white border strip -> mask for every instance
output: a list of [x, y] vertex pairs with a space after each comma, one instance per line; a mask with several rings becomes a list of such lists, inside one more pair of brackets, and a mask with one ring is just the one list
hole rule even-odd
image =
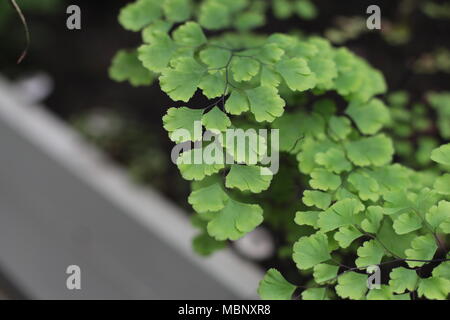
[[21, 135], [86, 183], [140, 223], [206, 272], [210, 274], [239, 297], [246, 299], [257, 299], [256, 290], [259, 282], [263, 276], [263, 272], [254, 265], [241, 259], [228, 249], [221, 251], [208, 258], [199, 257], [191, 250], [191, 238], [197, 233], [190, 223], [187, 215], [178, 208], [151, 189], [139, 186], [131, 182], [125, 172], [109, 162], [104, 155], [92, 146], [88, 144], [73, 130], [60, 120], [48, 112], [41, 106], [28, 104], [20, 98], [20, 92], [0, 76], [0, 116]]

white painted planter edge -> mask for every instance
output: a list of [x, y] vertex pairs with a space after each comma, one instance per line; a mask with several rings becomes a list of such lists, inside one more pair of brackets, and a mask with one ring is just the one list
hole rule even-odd
[[[6, 80], [0, 77], [0, 117], [31, 143], [41, 149], [50, 157], [56, 160], [69, 171], [87, 183], [91, 188], [105, 197], [146, 228], [200, 268], [211, 275], [238, 297], [251, 299], [256, 298], [256, 291], [258, 283], [263, 275], [262, 271], [254, 265], [241, 259], [228, 249], [207, 258], [198, 257], [191, 249], [191, 239], [197, 232], [191, 225], [185, 213], [154, 191], [132, 183], [125, 172], [111, 163], [101, 152], [86, 142], [72, 129], [41, 106], [28, 104], [20, 98], [20, 94], [14, 86]], [[157, 210], [148, 210], [156, 205], [165, 208], [163, 213]]]

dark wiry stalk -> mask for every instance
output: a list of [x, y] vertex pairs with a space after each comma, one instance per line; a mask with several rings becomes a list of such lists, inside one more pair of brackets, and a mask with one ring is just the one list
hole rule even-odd
[[23, 61], [26, 56], [27, 55], [30, 44], [30, 35], [27, 22], [26, 21], [25, 17], [22, 12], [19, 6], [16, 2], [16, 0], [9, 0], [10, 3], [16, 11], [19, 16], [22, 23], [24, 27], [26, 39], [26, 46], [22, 53], [18, 59], [16, 64], [20, 64]]

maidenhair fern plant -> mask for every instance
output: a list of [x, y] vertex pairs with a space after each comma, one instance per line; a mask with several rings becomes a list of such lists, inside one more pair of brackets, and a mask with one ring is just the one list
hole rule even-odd
[[[291, 256], [304, 278], [309, 280], [297, 286], [289, 282], [275, 269], [270, 269], [260, 283], [259, 292], [262, 299], [291, 299], [299, 291], [301, 299], [334, 299], [339, 298], [362, 299], [446, 299], [450, 291], [450, 257], [447, 249], [450, 230], [450, 143], [432, 151], [431, 159], [436, 164], [427, 172], [418, 172], [394, 162], [394, 144], [384, 127], [391, 123], [390, 110], [379, 96], [387, 91], [383, 75], [362, 59], [345, 48], [336, 48], [323, 38], [278, 33], [267, 35], [251, 30], [264, 25], [267, 10], [275, 10], [275, 16], [286, 18], [295, 7], [301, 17], [313, 17], [315, 10], [310, 1], [190, 0], [138, 0], [121, 9], [119, 20], [125, 29], [142, 33], [143, 44], [136, 49], [120, 51], [114, 59], [110, 71], [111, 78], [120, 81], [128, 80], [134, 85], [148, 85], [157, 79], [162, 90], [174, 101], [184, 101], [184, 106], [169, 108], [162, 124], [172, 140], [179, 143], [187, 140], [173, 134], [178, 128], [193, 133], [195, 122], [203, 124], [203, 129], [217, 133], [231, 128], [279, 129], [280, 170], [272, 175], [260, 175], [265, 162], [250, 163], [247, 157], [235, 158], [233, 164], [189, 164], [178, 162], [181, 175], [192, 182], [192, 192], [188, 200], [197, 213], [194, 220], [201, 232], [193, 241], [195, 251], [205, 255], [226, 246], [226, 241], [239, 239], [264, 222], [283, 232], [286, 245], [279, 254]], [[368, 290], [366, 269], [379, 265], [384, 281], [379, 288]], [[211, 101], [200, 107], [189, 102], [198, 91]], [[223, 142], [220, 152], [235, 156], [235, 152]], [[178, 160], [192, 157], [193, 150], [183, 152]], [[266, 149], [275, 142], [267, 140], [262, 149]]]

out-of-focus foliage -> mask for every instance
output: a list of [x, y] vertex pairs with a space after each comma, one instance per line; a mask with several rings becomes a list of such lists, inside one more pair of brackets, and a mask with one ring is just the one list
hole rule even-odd
[[165, 154], [161, 146], [150, 131], [131, 118], [111, 110], [99, 108], [92, 111], [73, 116], [71, 121], [75, 128], [80, 132], [90, 141], [97, 145], [111, 156], [117, 161], [128, 167], [132, 178], [141, 183], [148, 183], [163, 190], [167, 187], [162, 178], [167, 175], [169, 156]]
[[433, 51], [422, 55], [417, 59], [413, 67], [414, 71], [420, 74], [432, 74], [440, 72], [450, 73], [450, 51], [445, 48], [438, 48]]
[[438, 3], [434, 1], [423, 1], [421, 8], [424, 13], [432, 18], [439, 19], [450, 19], [450, 3], [446, 2], [442, 3]]
[[[19, 0], [17, 2], [21, 9], [25, 13], [54, 13], [59, 9], [63, 7], [64, 1], [60, 0], [38, 0], [40, 1], [32, 0]], [[10, 23], [12, 19], [16, 18], [17, 14], [11, 5], [8, 0], [0, 1], [0, 31], [6, 27]]]

